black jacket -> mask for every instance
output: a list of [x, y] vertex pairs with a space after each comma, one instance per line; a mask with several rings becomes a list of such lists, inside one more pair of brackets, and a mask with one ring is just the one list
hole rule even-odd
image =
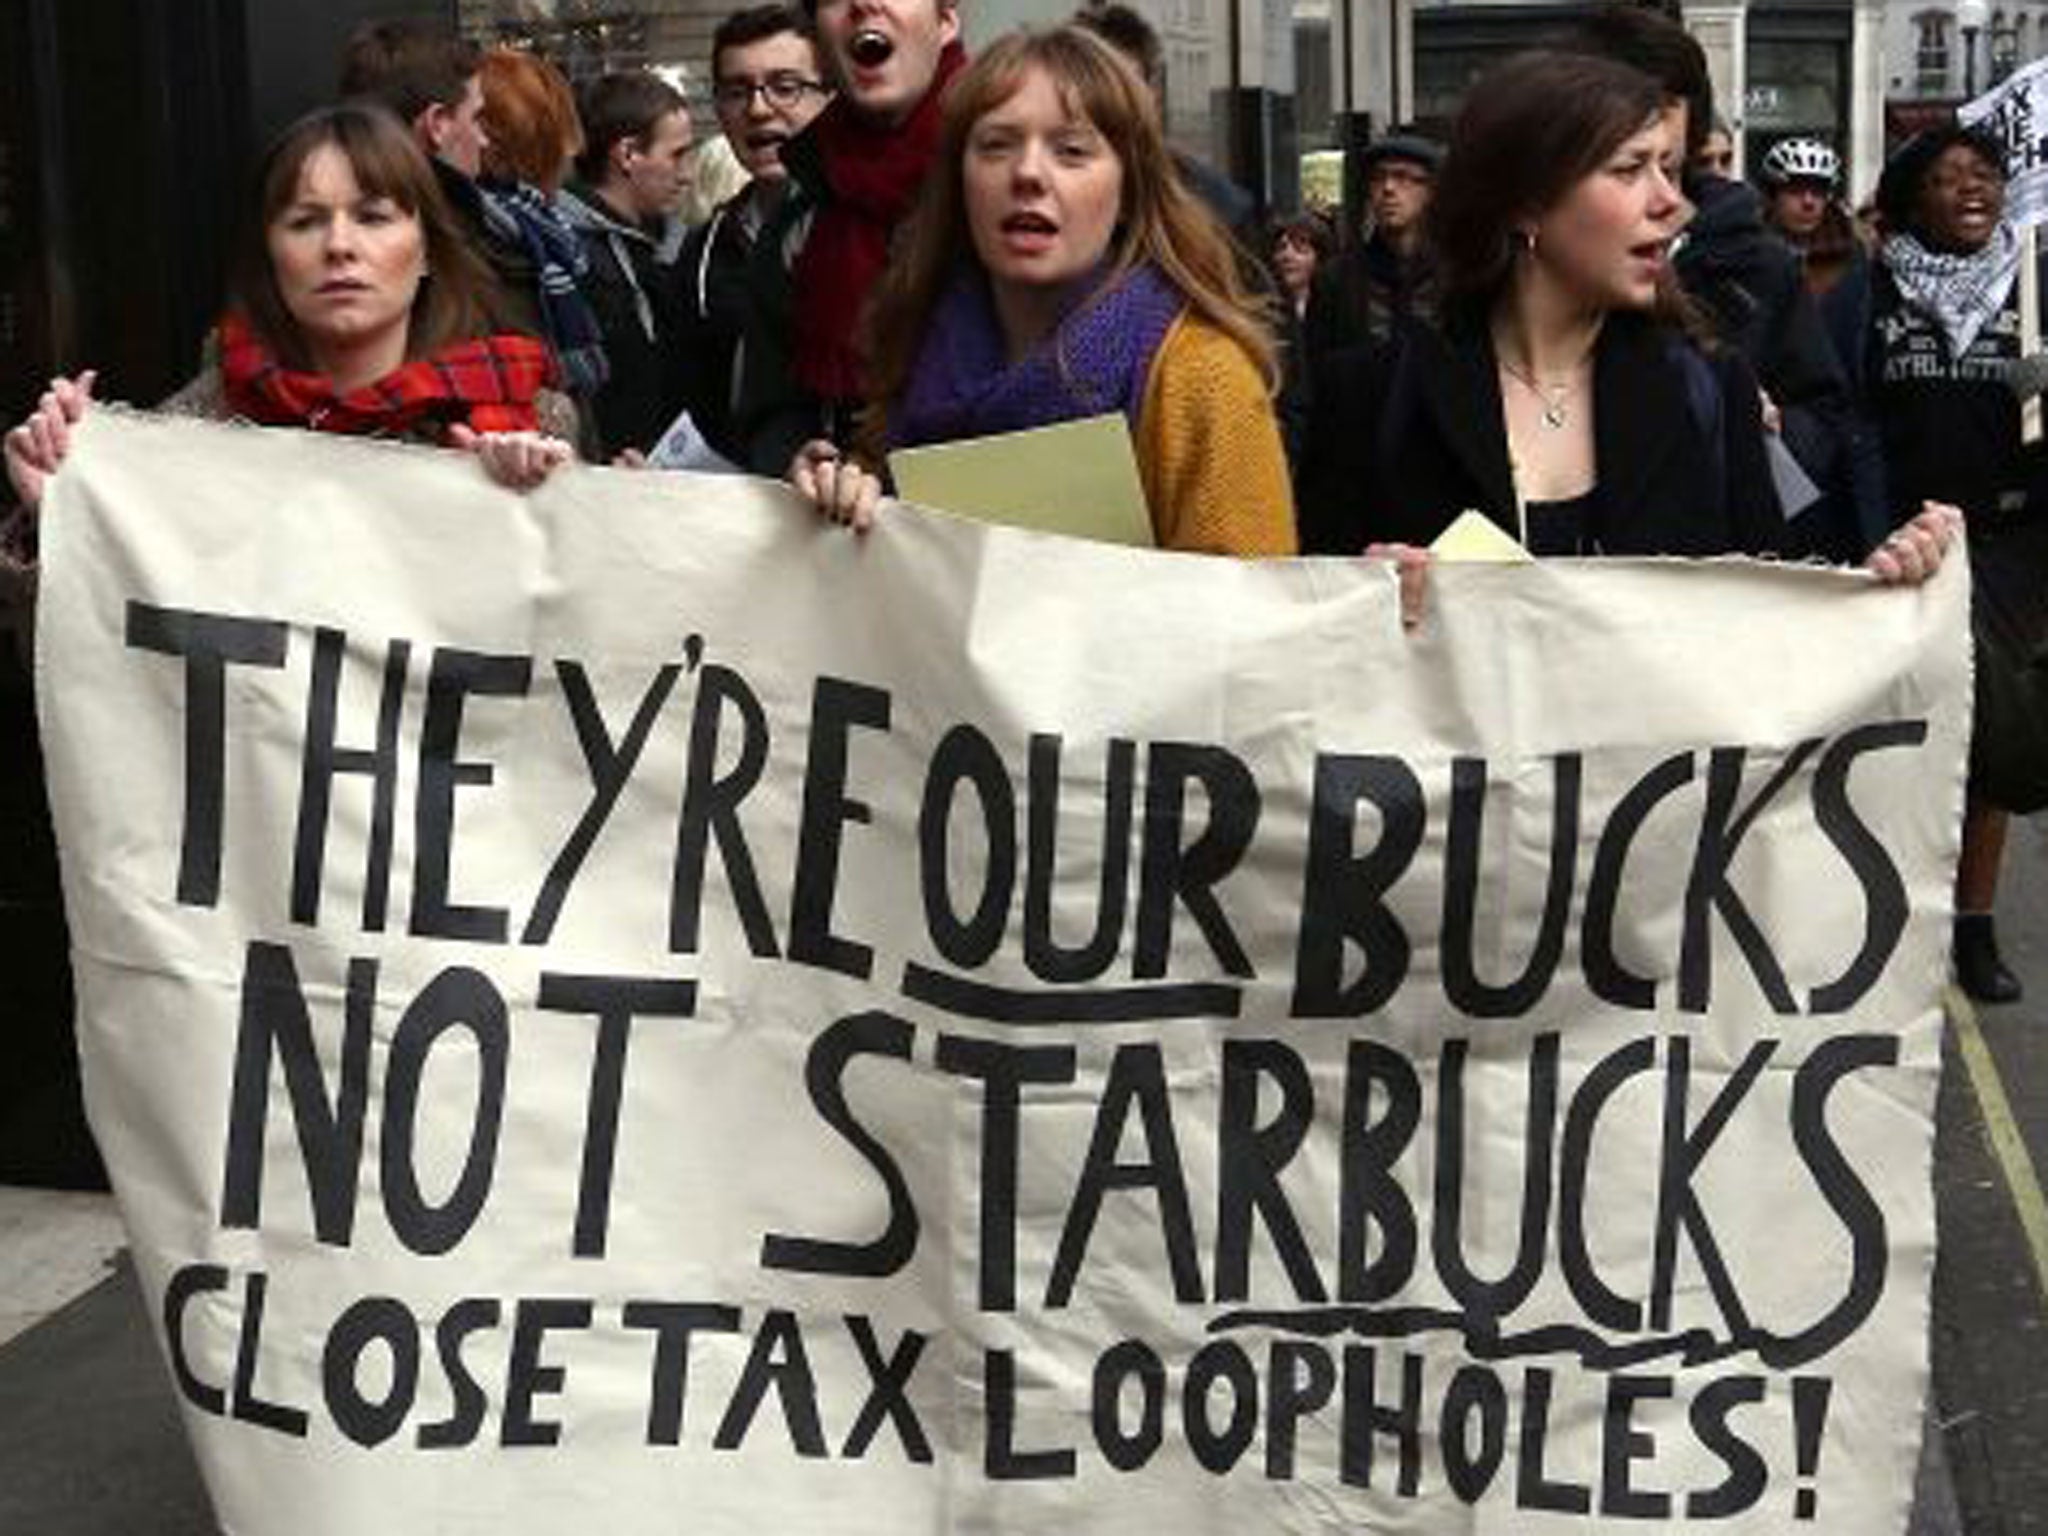
[[[1298, 489], [1304, 551], [1355, 554], [1374, 541], [1429, 545], [1464, 509], [1477, 509], [1514, 537], [1519, 524], [1495, 357], [1484, 323], [1453, 323], [1440, 330], [1412, 320], [1401, 324], [1388, 344], [1342, 352], [1318, 375], [1312, 429]], [[1776, 551], [1783, 542], [1783, 524], [1764, 453], [1756, 385], [1739, 353], [1682, 359], [1683, 343], [1642, 315], [1614, 314], [1604, 326], [1595, 352], [1594, 393], [1598, 515], [1593, 532], [1602, 553], [1695, 556]]]
[[673, 264], [664, 260], [655, 232], [626, 219], [586, 185], [565, 186], [557, 208], [583, 241], [590, 269], [582, 288], [603, 336], [611, 375], [593, 400], [602, 453], [607, 460], [626, 448], [651, 449], [685, 404], [685, 368]]
[[734, 424], [734, 372], [740, 343], [750, 330], [751, 305], [748, 269], [754, 243], [747, 230], [745, 215], [751, 193], [744, 189], [687, 236], [675, 268], [683, 333], [682, 349], [687, 360], [686, 396], [694, 421], [714, 449], [734, 463], [744, 463], [748, 452]]
[[2032, 520], [2048, 514], [2048, 448], [2022, 443], [2020, 401], [2004, 380], [2019, 354], [2019, 320], [2016, 292], [1982, 329], [1960, 357], [1954, 355], [1936, 321], [1905, 299], [1887, 266], [1876, 263], [1872, 281], [1872, 323], [1867, 360], [1871, 409], [1881, 432], [1889, 503], [1895, 521], [1902, 520], [1928, 498], [1958, 504], [1982, 533], [2018, 519]]
[[1818, 554], [1845, 561], [1860, 557], [1868, 542], [1855, 497], [1853, 391], [1818, 305], [1806, 289], [1801, 260], [1784, 240], [1764, 225], [1759, 195], [1744, 183], [1705, 176], [1689, 186], [1698, 208], [1674, 260], [1684, 290], [1707, 309], [1722, 342], [1741, 352], [1781, 413], [1783, 442], [1825, 495], [1824, 501], [1788, 525], [1789, 553]]

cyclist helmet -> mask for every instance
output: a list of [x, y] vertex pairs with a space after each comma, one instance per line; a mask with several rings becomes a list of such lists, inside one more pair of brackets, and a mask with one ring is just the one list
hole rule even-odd
[[1824, 183], [1832, 190], [1838, 183], [1840, 175], [1840, 159], [1835, 150], [1819, 140], [1808, 138], [1794, 138], [1778, 141], [1765, 153], [1761, 168], [1762, 179], [1774, 189], [1799, 180]]

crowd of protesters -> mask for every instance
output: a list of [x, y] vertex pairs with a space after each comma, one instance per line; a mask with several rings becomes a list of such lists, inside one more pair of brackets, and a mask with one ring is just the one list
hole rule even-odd
[[[1914, 138], [1887, 163], [1872, 210], [1850, 211], [1839, 155], [1816, 139], [1771, 145], [1753, 187], [1740, 179], [1698, 44], [1659, 10], [1618, 5], [1583, 16], [1541, 50], [1504, 61], [1473, 90], [1447, 141], [1400, 128], [1362, 151], [1363, 207], [1354, 228], [1313, 210], [1259, 224], [1249, 195], [1163, 138], [1159, 40], [1135, 11], [1092, 5], [1067, 26], [1004, 36], [969, 60], [954, 0], [813, 0], [739, 11], [719, 26], [708, 65], [718, 140], [738, 187], [682, 215], [702, 150], [685, 98], [651, 71], [606, 75], [576, 93], [548, 61], [411, 22], [372, 23], [348, 47], [337, 101], [290, 128], [266, 157], [224, 318], [175, 409], [320, 430], [399, 435], [475, 453], [500, 481], [529, 487], [570, 459], [660, 468], [681, 422], [709, 460], [788, 481], [832, 519], [869, 529], [887, 493], [887, 450], [1117, 412], [1127, 419], [1158, 544], [1221, 555], [1365, 555], [1395, 562], [1411, 617], [1426, 603], [1427, 545], [1462, 511], [1475, 508], [1537, 555], [1746, 554], [1864, 564], [1883, 581], [1917, 582], [1939, 565], [1958, 517], [1969, 523], [1978, 644], [2022, 672], [2048, 628], [2048, 460], [2022, 429], [2022, 402], [2048, 384], [2048, 356], [2024, 353], [1999, 145], [1953, 125]], [[1978, 998], [2016, 997], [1990, 925], [2005, 818], [1984, 774], [1972, 789], [1958, 889], [1957, 974]], [[15, 497], [7, 558], [33, 571], [36, 506], [92, 396], [90, 373], [59, 380], [5, 444]]]

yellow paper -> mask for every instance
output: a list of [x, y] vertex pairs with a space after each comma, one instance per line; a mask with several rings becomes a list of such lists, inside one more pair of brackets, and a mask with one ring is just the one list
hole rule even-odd
[[1456, 562], [1522, 562], [1532, 558], [1525, 548], [1490, 519], [1475, 510], [1467, 509], [1430, 546], [1432, 553], [1440, 560]]
[[902, 499], [978, 520], [1145, 548], [1156, 542], [1125, 418], [1114, 413], [1035, 429], [895, 451], [888, 463]]

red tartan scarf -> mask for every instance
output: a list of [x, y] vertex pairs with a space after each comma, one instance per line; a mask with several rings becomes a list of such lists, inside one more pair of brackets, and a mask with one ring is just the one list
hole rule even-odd
[[221, 363], [226, 401], [236, 415], [264, 425], [295, 426], [350, 435], [443, 439], [450, 424], [463, 423], [480, 432], [537, 429], [535, 396], [550, 380], [552, 365], [543, 343], [520, 335], [497, 335], [451, 344], [426, 357], [410, 361], [373, 383], [339, 394], [324, 375], [287, 369], [242, 316], [230, 312], [220, 325]]
[[915, 200], [938, 149], [945, 86], [966, 64], [966, 52], [956, 41], [943, 49], [931, 89], [906, 120], [896, 125], [879, 124], [854, 112], [843, 94], [822, 113], [816, 125], [817, 142], [831, 196], [814, 221], [796, 265], [796, 376], [807, 389], [827, 400], [850, 400], [862, 394], [862, 368], [854, 337], [863, 304], [887, 264], [891, 236]]

